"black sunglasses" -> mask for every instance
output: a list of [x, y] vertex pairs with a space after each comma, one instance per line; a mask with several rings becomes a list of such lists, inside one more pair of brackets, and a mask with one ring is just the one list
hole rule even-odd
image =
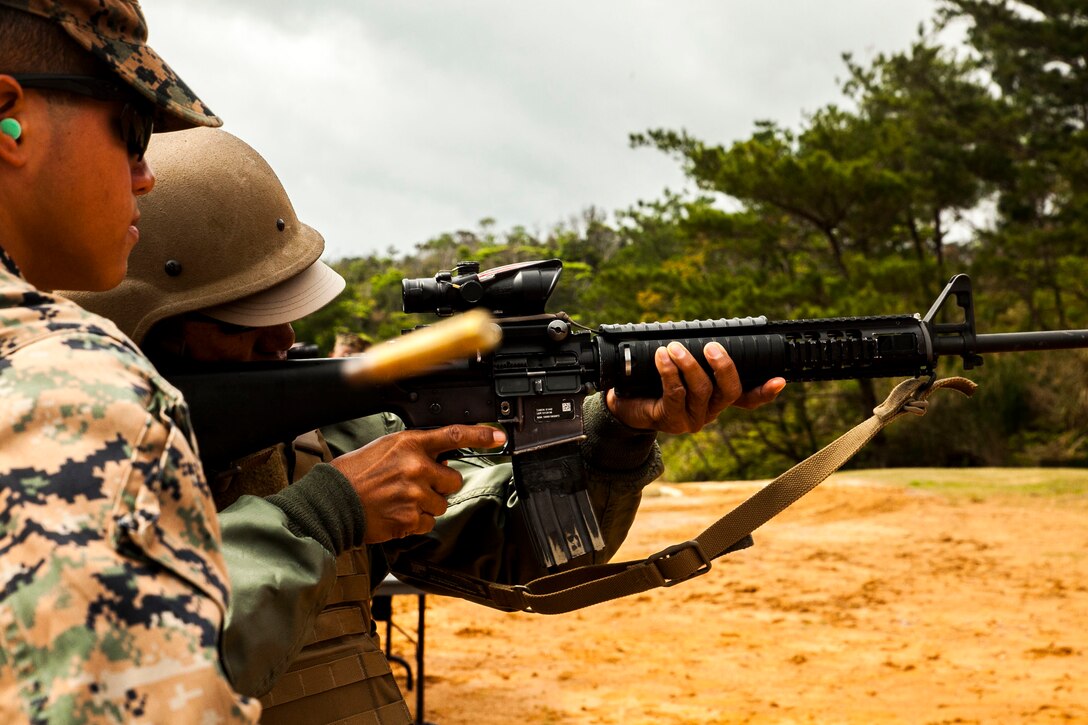
[[74, 93], [98, 100], [124, 103], [120, 118], [120, 133], [130, 154], [142, 160], [153, 132], [154, 110], [152, 105], [127, 86], [94, 76], [55, 74], [12, 74], [13, 78], [24, 87], [42, 90], [50, 90]]

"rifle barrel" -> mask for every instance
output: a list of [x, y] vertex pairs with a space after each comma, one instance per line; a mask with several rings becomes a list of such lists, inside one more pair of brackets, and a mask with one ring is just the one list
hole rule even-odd
[[976, 336], [976, 352], [981, 353], [1083, 348], [1088, 347], [1088, 330], [1061, 330], [1055, 331], [980, 334]]
[[934, 351], [940, 355], [959, 355], [967, 352], [977, 354], [1008, 352], [1088, 348], [1088, 330], [1067, 330], [977, 334], [969, 350], [965, 350], [967, 343], [962, 335], [937, 336], [934, 340]]

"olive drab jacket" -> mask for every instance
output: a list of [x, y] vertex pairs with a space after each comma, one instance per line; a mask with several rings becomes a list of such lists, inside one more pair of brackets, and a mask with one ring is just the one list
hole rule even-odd
[[[261, 722], [308, 723], [359, 722], [386, 724], [410, 722], [408, 711], [383, 654], [370, 613], [370, 595], [390, 570], [420, 559], [463, 574], [510, 583], [525, 582], [547, 573], [536, 563], [516, 511], [510, 465], [474, 459], [453, 462], [465, 479], [461, 490], [449, 498], [449, 509], [430, 534], [344, 551], [335, 557], [312, 539], [290, 535], [278, 510], [252, 495], [237, 496], [239, 492], [271, 493], [269, 481], [323, 478], [326, 489], [342, 484], [332, 466], [311, 464], [349, 451], [403, 427], [395, 417], [382, 414], [322, 429], [322, 436], [305, 435], [291, 445], [244, 460], [218, 487], [223, 501], [238, 500], [220, 513], [228, 565], [239, 593], [233, 602], [224, 639], [226, 667], [239, 691], [260, 696], [265, 709]], [[652, 434], [632, 431], [611, 418], [597, 396], [587, 401], [586, 416], [591, 442], [586, 451], [589, 490], [607, 545], [596, 561], [609, 559], [622, 543], [637, 511], [642, 488], [661, 473], [661, 459]], [[441, 586], [412, 581], [426, 590], [447, 594]]]
[[221, 666], [217, 645], [230, 591], [213, 501], [204, 480], [182, 397], [112, 323], [58, 297], [37, 290], [23, 280], [13, 262], [0, 250], [0, 718], [7, 722], [255, 722], [261, 709], [257, 701], [234, 693]]
[[[246, 582], [234, 603], [224, 639], [228, 671], [239, 690], [260, 696], [264, 708], [261, 723], [372, 723], [376, 725], [403, 725], [412, 719], [378, 641], [370, 610], [372, 592], [387, 572], [378, 547], [351, 547], [335, 555], [312, 538], [293, 536], [255, 493], [271, 495], [306, 477], [308, 484], [324, 479], [328, 489], [344, 483], [333, 467], [318, 465], [334, 457], [317, 431], [298, 437], [290, 447], [282, 445], [245, 458], [216, 480], [220, 501], [236, 501], [221, 513], [231, 578]], [[360, 445], [387, 432], [383, 415], [360, 421]], [[372, 556], [380, 562], [375, 573]]]

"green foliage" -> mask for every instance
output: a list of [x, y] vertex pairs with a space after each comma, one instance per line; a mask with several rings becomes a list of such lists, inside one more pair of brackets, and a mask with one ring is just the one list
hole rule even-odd
[[1001, 145], [1010, 162], [1008, 172], [997, 177], [999, 221], [993, 233], [979, 238], [978, 273], [1002, 291], [1000, 307], [1019, 307], [1033, 326], [1069, 326], [1071, 320], [1083, 320], [1088, 308], [1084, 303], [1083, 261], [1088, 254], [1088, 8], [1081, 0], [1030, 0], [1016, 3], [992, 0], [944, 0], [941, 15], [942, 22], [966, 21], [971, 45], [1007, 110], [1003, 120], [1014, 143]]
[[[400, 313], [400, 279], [430, 276], [468, 258], [487, 268], [521, 260], [560, 257], [566, 272], [549, 309], [567, 311], [584, 324], [765, 315], [785, 319], [925, 312], [950, 274], [970, 270], [976, 285], [976, 320], [981, 331], [1088, 326], [1088, 11], [1082, 0], [943, 0], [931, 31], [923, 29], [909, 48], [861, 63], [846, 55], [842, 102], [817, 109], [793, 129], [774, 121], [758, 121], [749, 137], [722, 144], [708, 143], [682, 130], [654, 129], [631, 135], [632, 146], [652, 148], [675, 157], [698, 192], [638, 202], [610, 216], [595, 207], [541, 235], [519, 226], [501, 232], [493, 219], [482, 219], [476, 230], [444, 233], [418, 245], [414, 253], [342, 260], [334, 264], [350, 285], [340, 300], [300, 325], [300, 337], [327, 346], [336, 330], [353, 329], [382, 340], [427, 320]], [[925, 422], [894, 425], [856, 459], [860, 466], [1088, 464], [1088, 355], [995, 356], [973, 374], [982, 386], [972, 401], [938, 395]], [[672, 480], [771, 477], [864, 418], [892, 385], [891, 380], [790, 385], [776, 404], [754, 412], [729, 411], [697, 435], [662, 438]], [[946, 48], [937, 32], [953, 21], [967, 23], [970, 48]]]

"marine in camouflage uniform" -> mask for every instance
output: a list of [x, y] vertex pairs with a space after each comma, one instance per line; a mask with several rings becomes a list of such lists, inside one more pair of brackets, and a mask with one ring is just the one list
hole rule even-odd
[[225, 715], [242, 722], [256, 720], [258, 703], [234, 694], [219, 664], [218, 638], [230, 594], [215, 511], [197, 459], [183, 400], [115, 326], [63, 299], [33, 290], [6, 257], [0, 278], [0, 458], [0, 712], [36, 721], [81, 722], [133, 720], [194, 722]]
[[[67, 239], [54, 239], [52, 250], [25, 249], [25, 239], [35, 239], [33, 224], [15, 215], [20, 223], [0, 227], [0, 533], [0, 714], [6, 722], [255, 722], [260, 704], [233, 691], [219, 661], [219, 633], [230, 596], [215, 510], [197, 458], [184, 401], [115, 325], [37, 288], [21, 275], [16, 259], [33, 259], [35, 270], [44, 270], [41, 257], [66, 247]], [[221, 123], [146, 45], [146, 28], [138, 4], [121, 0], [0, 0], [0, 10], [23, 19], [15, 10], [52, 21], [99, 61], [105, 75], [112, 73], [156, 108], [160, 129]], [[22, 139], [0, 138], [12, 150], [39, 143], [44, 124], [29, 124]], [[0, 198], [0, 208], [12, 219], [11, 197]], [[18, 167], [0, 169], [10, 179], [18, 178]], [[0, 67], [0, 75], [27, 69]]]

